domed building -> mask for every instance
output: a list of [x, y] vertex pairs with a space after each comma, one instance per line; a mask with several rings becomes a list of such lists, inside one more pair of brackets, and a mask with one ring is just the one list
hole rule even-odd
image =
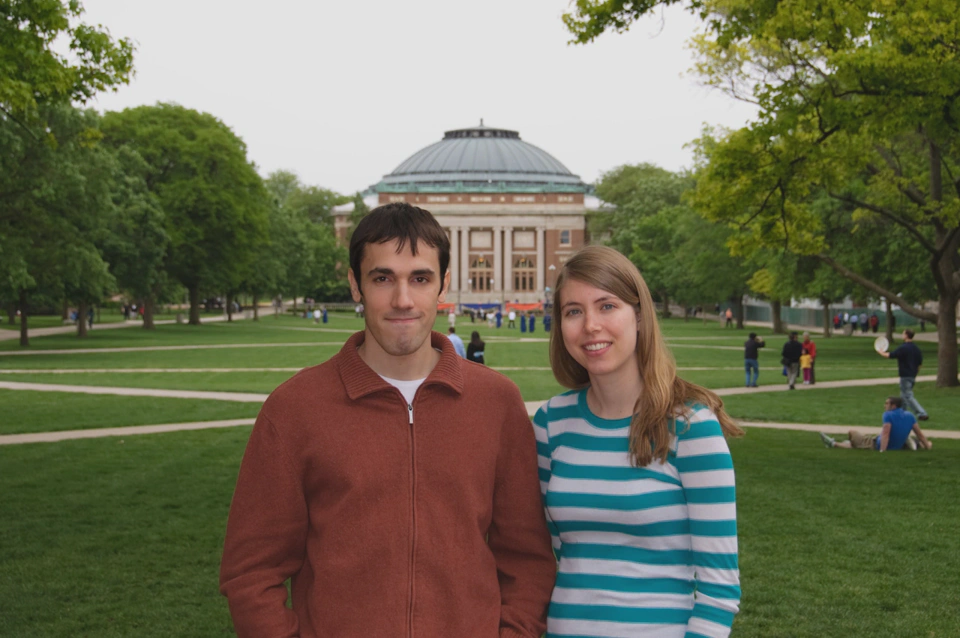
[[[482, 122], [476, 127], [446, 131], [443, 139], [414, 153], [365, 193], [364, 201], [371, 207], [394, 202], [406, 202], [430, 210], [449, 234], [451, 242], [451, 292], [446, 301], [464, 304], [484, 304], [508, 302], [541, 303], [554, 285], [557, 268], [586, 241], [586, 212], [598, 207], [599, 201], [589, 193], [590, 187], [549, 153], [521, 139], [517, 131], [484, 126]], [[334, 209], [341, 238], [345, 240], [352, 203]]]

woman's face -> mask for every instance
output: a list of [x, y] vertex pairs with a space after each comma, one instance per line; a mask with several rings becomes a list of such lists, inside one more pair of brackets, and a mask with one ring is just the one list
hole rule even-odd
[[561, 329], [564, 345], [569, 354], [586, 369], [592, 380], [625, 372], [635, 376], [638, 365], [636, 352], [638, 320], [638, 315], [634, 307], [611, 293], [571, 278], [564, 283], [561, 293], [560, 308], [562, 319]]

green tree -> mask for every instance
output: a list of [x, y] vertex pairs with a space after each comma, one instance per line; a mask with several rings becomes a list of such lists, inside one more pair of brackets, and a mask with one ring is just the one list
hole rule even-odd
[[[906, 312], [937, 324], [939, 340], [937, 386], [957, 386], [956, 310], [960, 292], [960, 93], [956, 89], [960, 76], [960, 1], [800, 0], [789, 3], [758, 3], [753, 0], [704, 0], [686, 4], [704, 18], [705, 32], [695, 40], [700, 53], [699, 71], [708, 83], [758, 105], [757, 121], [725, 138], [709, 155], [710, 168], [698, 187], [711, 218], [726, 220], [742, 229], [756, 246], [778, 244], [797, 253], [812, 254], [857, 284], [900, 305]], [[831, 249], [834, 236], [828, 235], [811, 196], [817, 189], [852, 208], [851, 221], [872, 216], [896, 225], [900, 239], [912, 247], [915, 258], [926, 262], [937, 291], [938, 313], [919, 309], [866, 273], [859, 272]], [[573, 12], [564, 18], [576, 41], [587, 42], [605, 30], [626, 30], [632, 21], [665, 2], [618, 2], [578, 0]]]
[[156, 195], [149, 190], [146, 183], [149, 167], [135, 151], [125, 145], [118, 148], [116, 154], [119, 167], [114, 188], [114, 206], [102, 249], [119, 286], [143, 307], [143, 329], [154, 330], [154, 316], [157, 302], [169, 286], [169, 279], [164, 269], [170, 239], [165, 229], [165, 217]]
[[[112, 210], [113, 179], [117, 166], [112, 153], [99, 142], [98, 115], [91, 111], [82, 112], [68, 105], [54, 105], [41, 108], [40, 115], [46, 123], [42, 135], [8, 119], [0, 122], [0, 276], [6, 297], [14, 299], [21, 313], [21, 345], [29, 345], [28, 321], [31, 296], [44, 295], [86, 305], [97, 303], [114, 284], [101, 253], [106, 218]], [[80, 336], [86, 333], [80, 326]]]
[[267, 232], [269, 203], [262, 180], [246, 157], [246, 145], [229, 128], [213, 116], [172, 104], [157, 104], [104, 115], [103, 128], [107, 142], [117, 147], [127, 145], [141, 156], [149, 167], [145, 183], [155, 195], [165, 218], [165, 231], [170, 241], [164, 269], [187, 289], [190, 302], [190, 324], [199, 325], [201, 292], [238, 289], [244, 275], [257, 259]]
[[[133, 43], [127, 39], [114, 40], [103, 26], [93, 27], [79, 22], [84, 9], [79, 1], [44, 0], [0, 2], [0, 113], [25, 127], [39, 114], [43, 105], [72, 102], [84, 103], [96, 93], [128, 82], [133, 73]], [[65, 41], [71, 53], [69, 57], [57, 52], [53, 47], [56, 41]]]

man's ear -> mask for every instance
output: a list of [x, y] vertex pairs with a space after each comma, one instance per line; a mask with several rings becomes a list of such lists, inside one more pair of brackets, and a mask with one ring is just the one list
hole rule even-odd
[[442, 287], [440, 293], [438, 297], [438, 303], [443, 303], [449, 290], [450, 285], [451, 281], [451, 271], [448, 269], [445, 273]]
[[348, 280], [350, 287], [352, 297], [355, 303], [360, 303], [362, 300], [362, 294], [360, 290], [360, 286], [356, 280], [354, 273], [352, 269], [348, 269]]

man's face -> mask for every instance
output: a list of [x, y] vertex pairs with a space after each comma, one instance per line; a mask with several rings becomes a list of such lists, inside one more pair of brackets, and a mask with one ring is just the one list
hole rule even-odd
[[418, 255], [413, 255], [409, 241], [398, 254], [398, 239], [386, 243], [366, 244], [360, 267], [361, 278], [358, 283], [351, 269], [348, 274], [354, 300], [364, 304], [366, 329], [369, 337], [363, 347], [374, 356], [405, 357], [431, 348], [429, 336], [437, 314], [437, 304], [444, 300], [449, 280], [449, 272], [441, 280], [438, 250], [423, 243], [418, 243]]
[[808, 335], [804, 337], [804, 343], [809, 343], [810, 339], [809, 335]]

